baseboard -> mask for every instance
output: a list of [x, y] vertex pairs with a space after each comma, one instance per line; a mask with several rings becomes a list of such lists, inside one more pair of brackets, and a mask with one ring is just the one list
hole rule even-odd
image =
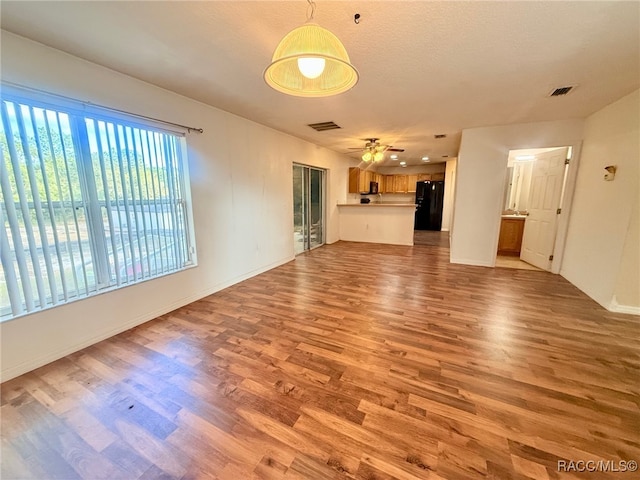
[[23, 374], [31, 371], [104, 340], [161, 316], [210, 295], [250, 278], [294, 260], [295, 256], [291, 256], [234, 278], [175, 301], [156, 310], [151, 311], [130, 320], [116, 327], [101, 332], [91, 337], [66, 348], [47, 353], [39, 357], [6, 369], [0, 373], [0, 382], [4, 382]]
[[494, 267], [494, 264], [491, 262], [483, 262], [475, 260], [465, 259], [459, 259], [451, 257], [450, 259], [450, 263], [474, 266], [490, 267]]
[[640, 306], [634, 306], [618, 304], [615, 296], [609, 305], [610, 306], [606, 309], [612, 312], [619, 313], [635, 315], [640, 316]]

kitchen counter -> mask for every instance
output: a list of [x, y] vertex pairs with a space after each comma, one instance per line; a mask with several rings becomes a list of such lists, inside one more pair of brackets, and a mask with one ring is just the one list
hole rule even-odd
[[366, 204], [354, 203], [338, 204], [339, 214], [339, 223], [340, 239], [346, 241], [403, 245], [413, 245], [413, 235], [416, 204], [410, 203], [372, 203]]
[[416, 207], [416, 204], [410, 203], [387, 203], [381, 202], [379, 203], [370, 203], [366, 204], [358, 203], [348, 203], [336, 204], [340, 207], [350, 207], [354, 206], [361, 207], [401, 207]]

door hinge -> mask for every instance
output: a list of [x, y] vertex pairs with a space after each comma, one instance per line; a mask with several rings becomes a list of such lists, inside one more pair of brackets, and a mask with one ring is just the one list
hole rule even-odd
[[562, 209], [560, 208], [559, 207], [556, 211], [556, 214], [561, 214]]
[[570, 159], [565, 159], [564, 163], [565, 165], [569, 165], [570, 163]]
[[554, 257], [555, 256], [551, 255], [549, 257], [549, 261], [552, 261]]

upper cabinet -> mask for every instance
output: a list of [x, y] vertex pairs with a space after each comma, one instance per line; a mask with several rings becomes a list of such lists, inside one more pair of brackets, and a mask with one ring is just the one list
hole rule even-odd
[[349, 193], [368, 193], [370, 190], [370, 182], [374, 182], [378, 183], [378, 193], [416, 193], [416, 182], [431, 180], [444, 180], [444, 172], [429, 174], [425, 173], [404, 175], [400, 174], [386, 175], [367, 170], [362, 170], [356, 167], [349, 168]]
[[394, 193], [406, 193], [407, 191], [407, 176], [405, 175], [393, 175], [394, 179]]
[[376, 175], [381, 175], [371, 171], [366, 170], [362, 170], [356, 167], [351, 167], [353, 168], [349, 168], [349, 185], [348, 193], [368, 193], [370, 190], [370, 182], [375, 181], [374, 179]]
[[418, 174], [409, 174], [411, 175], [407, 175], [407, 192], [410, 193], [415, 193], [416, 191], [416, 185], [418, 181]]

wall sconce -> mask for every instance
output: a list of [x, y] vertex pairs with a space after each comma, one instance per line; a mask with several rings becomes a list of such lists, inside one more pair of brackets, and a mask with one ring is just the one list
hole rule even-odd
[[606, 172], [604, 175], [604, 180], [607, 181], [612, 181], [614, 180], [617, 167], [612, 165], [613, 166], [607, 166], [604, 168]]

